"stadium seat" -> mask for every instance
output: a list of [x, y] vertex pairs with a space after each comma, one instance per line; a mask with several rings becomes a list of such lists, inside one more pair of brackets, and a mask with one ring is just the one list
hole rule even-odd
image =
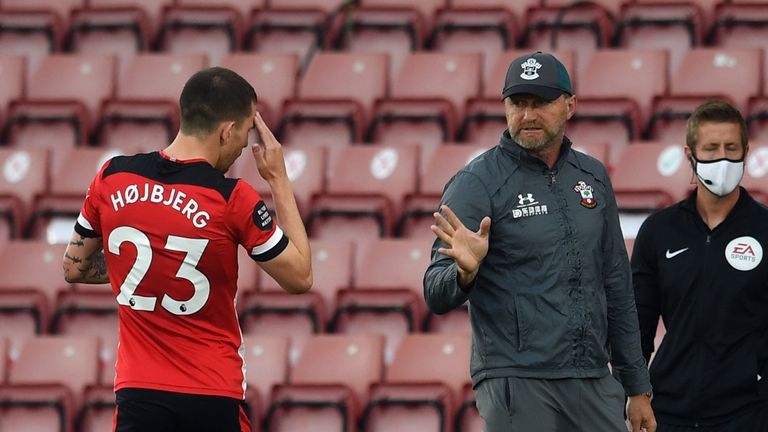
[[612, 177], [613, 186], [619, 210], [632, 211], [650, 211], [670, 205], [685, 198], [692, 187], [691, 181], [692, 173], [689, 160], [685, 156], [683, 146], [657, 142], [637, 142], [629, 145], [625, 148], [617, 164]]
[[9, 362], [8, 355], [8, 342], [4, 337], [0, 337], [0, 386], [6, 382], [7, 372]]
[[319, 335], [310, 339], [297, 363], [291, 370], [289, 384], [276, 386], [272, 394], [271, 403], [265, 418], [265, 429], [269, 431], [326, 430], [353, 431], [361, 408], [367, 401], [368, 387], [383, 378], [383, 337], [379, 335]]
[[452, 1], [449, 7], [439, 9], [436, 14], [434, 26], [428, 41], [430, 48], [437, 51], [446, 52], [467, 53], [480, 52], [482, 56], [484, 65], [483, 70], [490, 68], [495, 63], [498, 56], [504, 51], [514, 48], [519, 30], [517, 17], [508, 7], [512, 5], [503, 5], [499, 1], [497, 5], [477, 4], [473, 1]]
[[571, 70], [578, 76], [595, 50], [608, 47], [614, 30], [614, 24], [609, 13], [597, 3], [589, 2], [577, 2], [565, 7], [553, 7], [543, 6], [530, 8], [526, 14], [525, 24], [520, 40], [520, 46], [533, 50], [551, 51], [556, 50], [572, 50], [575, 54], [576, 68]]
[[116, 354], [119, 336], [118, 331], [118, 306], [113, 292], [97, 288], [85, 291], [81, 290], [72, 290], [60, 291], [51, 318], [50, 333], [55, 335], [78, 336], [96, 336], [100, 342], [99, 363], [100, 376], [98, 383], [105, 385], [113, 385], [115, 374]]
[[707, 36], [707, 42], [716, 47], [731, 48], [765, 48], [765, 41], [768, 36], [768, 11], [763, 4], [753, 3], [737, 3], [723, 2], [716, 5], [713, 24]]
[[25, 58], [20, 55], [2, 55], [0, 58], [0, 114], [5, 115], [11, 101], [22, 99], [26, 92], [26, 85], [27, 63]]
[[27, 339], [23, 345], [19, 357], [11, 366], [8, 382], [15, 385], [24, 384], [50, 385], [53, 389], [57, 386], [64, 386], [72, 392], [74, 406], [78, 408], [82, 401], [82, 396], [86, 386], [96, 384], [98, 380], [99, 368], [99, 342], [97, 338], [85, 336], [40, 336]]
[[329, 330], [338, 333], [377, 333], [386, 335], [386, 362], [390, 360], [403, 335], [420, 331], [426, 310], [423, 295], [422, 281], [424, 272], [430, 262], [429, 243], [421, 239], [382, 239], [358, 244], [355, 261], [354, 286], [350, 289], [341, 290], [338, 295], [336, 306]]
[[434, 239], [434, 235], [428, 227], [435, 221], [432, 215], [438, 208], [441, 196], [446, 183], [462, 168], [473, 159], [492, 147], [493, 143], [469, 144], [446, 143], [441, 145], [428, 157], [422, 158], [419, 173], [419, 179], [418, 192], [406, 198], [404, 209], [396, 230], [398, 236], [412, 238]]
[[[47, 193], [39, 196], [35, 202], [33, 213], [30, 219], [28, 230], [32, 238], [46, 239], [49, 243], [64, 244], [69, 242], [76, 218], [81, 209], [86, 192], [94, 177], [102, 167], [106, 161], [115, 156], [126, 154], [135, 154], [136, 150], [111, 149], [88, 147], [79, 147], [65, 153], [52, 169], [50, 187]], [[73, 171], [74, 166], [79, 168]]]
[[350, 241], [330, 240], [315, 240], [311, 242], [313, 265], [313, 287], [311, 291], [301, 296], [288, 294], [265, 272], [260, 273], [259, 290], [251, 292], [244, 300], [239, 315], [245, 334], [265, 334], [291, 337], [291, 358], [294, 362], [300, 353], [307, 338], [314, 334], [324, 333], [334, 306], [337, 292], [352, 285], [352, 262], [354, 246]]
[[[752, 98], [751, 97], [747, 111], [743, 113], [748, 126], [750, 141], [768, 141], [768, 97], [764, 96], [756, 96]], [[768, 82], [768, 80], [764, 79], [763, 83]]]
[[[302, 217], [306, 219], [310, 214], [312, 197], [325, 191], [326, 173], [328, 165], [328, 150], [322, 146], [298, 145], [284, 148], [284, 157], [288, 176], [291, 181], [294, 195]], [[232, 169], [232, 176], [241, 178], [255, 188], [262, 197], [270, 211], [274, 210], [274, 204], [268, 183], [259, 175], [256, 165], [250, 152], [245, 152], [235, 163]]]
[[[581, 76], [576, 90], [579, 100], [576, 116], [579, 116], [582, 102], [591, 103], [607, 103], [606, 112], [607, 116], [610, 105], [632, 101], [637, 104], [640, 114], [640, 123], [627, 128], [635, 133], [643, 128], [649, 118], [654, 96], [667, 95], [669, 83], [668, 68], [668, 57], [666, 51], [660, 50], [598, 50], [592, 55]], [[610, 91], [604, 83], [611, 82]], [[634, 136], [629, 140], [638, 140], [640, 136]], [[617, 110], [614, 114], [618, 115], [621, 111]], [[606, 141], [612, 144], [616, 141]], [[625, 134], [622, 141], [627, 138]]]
[[75, 415], [75, 410], [72, 393], [67, 387], [46, 385], [24, 384], [26, 385], [0, 385], [0, 430], [5, 431], [42, 432], [75, 432], [73, 424]]
[[392, 83], [391, 98], [378, 102], [371, 126], [368, 132], [367, 141], [386, 144], [395, 143], [414, 143], [425, 145], [453, 141], [456, 133], [458, 120], [463, 117], [465, 104], [468, 99], [480, 96], [481, 70], [481, 56], [477, 53], [465, 54], [455, 53], [415, 53], [408, 55], [399, 73]]
[[312, 59], [302, 77], [298, 88], [298, 99], [290, 101], [286, 104], [282, 119], [277, 129], [277, 133], [283, 144], [290, 145], [300, 143], [330, 145], [345, 145], [362, 141], [375, 101], [387, 96], [388, 78], [388, 59], [384, 54], [336, 53], [316, 53]]
[[746, 162], [745, 173], [741, 183], [750, 193], [753, 197], [764, 204], [768, 205], [768, 168], [768, 145], [765, 140], [761, 142], [752, 142]]
[[[109, 19], [105, 21], [109, 23], [114, 27], [122, 29], [129, 29], [134, 32], [136, 43], [140, 40], [148, 39], [151, 44], [155, 39], [162, 17], [163, 10], [166, 6], [170, 6], [176, 2], [173, 0], [88, 0], [88, 11], [105, 13]], [[136, 31], [146, 31], [148, 33], [139, 35]]]
[[610, 174], [612, 174], [615, 164], [619, 159], [624, 148], [618, 146], [605, 143], [598, 143], [586, 141], [580, 141], [572, 143], [572, 148], [597, 159], [607, 168]]
[[95, 135], [96, 142], [102, 145], [113, 147], [125, 147], [138, 146], [151, 149], [161, 149], [168, 145], [173, 139], [178, 129], [178, 98], [185, 83], [192, 75], [207, 66], [207, 61], [204, 55], [196, 54], [139, 54], [132, 59], [117, 82], [115, 99], [104, 103]]
[[87, 386], [84, 392], [82, 408], [80, 410], [77, 418], [79, 426], [78, 432], [102, 432], [112, 430], [116, 406], [115, 395], [112, 384], [108, 386]]
[[455, 430], [458, 432], [483, 432], [484, 428], [484, 422], [476, 406], [476, 399], [471, 384], [469, 384], [464, 387], [460, 401], [461, 405], [458, 407], [455, 420]]
[[299, 64], [296, 56], [292, 54], [272, 54], [234, 53], [223, 58], [220, 65], [233, 70], [245, 78], [255, 89], [257, 96], [257, 108], [267, 124], [272, 130], [276, 130], [277, 120], [281, 114], [284, 102], [295, 97]]
[[371, 396], [361, 419], [361, 431], [392, 431], [412, 430], [442, 432], [451, 432], [459, 398], [464, 386], [469, 380], [470, 344], [472, 339], [467, 335], [436, 335], [417, 334], [406, 336], [399, 345], [393, 360], [386, 368], [384, 382], [374, 385], [371, 390]]
[[265, 402], [269, 401], [270, 395], [274, 385], [288, 383], [288, 374], [290, 369], [289, 356], [290, 341], [288, 337], [272, 335], [250, 335], [243, 338], [245, 349], [246, 379], [248, 387], [254, 389], [259, 395], [260, 401]]
[[760, 49], [743, 49], [701, 48], [688, 51], [670, 82], [670, 96], [655, 98], [652, 117], [645, 132], [648, 139], [668, 141], [670, 139], [679, 140], [684, 137], [684, 121], [697, 105], [709, 98], [716, 97], [730, 101], [743, 112], [747, 112], [749, 97], [760, 94], [762, 76], [763, 56]]
[[343, 0], [288, 0], [290, 1], [271, 2], [268, 8], [255, 11], [248, 22], [245, 38], [245, 48], [250, 51], [254, 51], [262, 53], [272, 53], [293, 54], [299, 59], [301, 66], [306, 65], [316, 51], [322, 48], [325, 44], [324, 38], [329, 24], [343, 6]]
[[15, 238], [21, 238], [36, 196], [47, 191], [49, 184], [49, 151], [44, 149], [37, 149], [21, 150], [4, 148], [0, 150], [0, 166], [3, 174], [0, 178], [0, 214], [2, 218], [0, 222], [0, 234], [4, 239]]
[[29, 80], [25, 98], [12, 102], [2, 130], [2, 141], [27, 148], [41, 147], [48, 148], [62, 146], [73, 146], [87, 143], [102, 100], [113, 97], [115, 81], [115, 59], [110, 57], [86, 55], [51, 55], [44, 58]]
[[405, 0], [362, 0], [359, 5], [351, 7], [346, 13], [337, 15], [329, 32], [330, 39], [329, 43], [334, 49], [357, 52], [378, 53], [388, 53], [390, 60], [390, 77], [397, 77], [406, 58], [410, 53], [422, 50], [425, 46], [425, 42], [431, 31], [433, 17], [437, 9], [446, 5], [446, 0], [424, 0], [417, 2]]
[[386, 237], [392, 234], [396, 216], [400, 214], [404, 197], [416, 191], [416, 179], [418, 167], [418, 148], [414, 146], [400, 146], [396, 147], [352, 145], [341, 150], [338, 159], [330, 169], [326, 191], [313, 199], [312, 209], [307, 220], [307, 226], [313, 238], [367, 238]]
[[619, 16], [615, 35], [614, 44], [619, 47], [638, 50], [667, 50], [669, 54], [669, 72], [674, 75], [683, 58], [689, 49], [701, 47], [703, 40], [703, 33], [705, 26], [704, 12], [697, 4], [684, 1], [666, 2], [662, 0], [654, 2], [624, 2]]
[[164, 52], [174, 53], [205, 54], [212, 64], [219, 64], [222, 58], [232, 52], [241, 50], [244, 31], [244, 20], [250, 15], [251, 9], [259, 9], [264, 8], [266, 1], [222, 1], [216, 2], [196, 0], [177, 0], [174, 4], [164, 9], [157, 38], [159, 49]]
[[26, 57], [28, 64], [28, 71], [30, 75], [36, 70], [42, 59], [51, 53], [61, 51], [62, 41], [69, 13], [74, 8], [81, 7], [85, 4], [85, 0], [4, 0], [0, 5], [0, 52], [4, 55], [20, 55]]

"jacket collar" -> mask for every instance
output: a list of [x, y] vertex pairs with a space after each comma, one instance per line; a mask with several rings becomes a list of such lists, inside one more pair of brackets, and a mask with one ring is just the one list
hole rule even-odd
[[[751, 196], [745, 188], [741, 186], [739, 186], [740, 191], [738, 200], [725, 219], [719, 226], [723, 226], [743, 212], [747, 206], [749, 201], [753, 200]], [[680, 202], [680, 208], [692, 214], [705, 226], [706, 226], [701, 218], [696, 205], [696, 199], [698, 191], [695, 187], [686, 199]]]

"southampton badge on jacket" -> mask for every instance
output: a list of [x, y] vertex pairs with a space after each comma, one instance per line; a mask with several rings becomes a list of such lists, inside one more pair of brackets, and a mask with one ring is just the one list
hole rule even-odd
[[592, 186], [588, 185], [583, 181], [579, 181], [574, 187], [574, 191], [580, 193], [581, 199], [580, 204], [585, 207], [591, 209], [597, 206], [597, 202], [594, 197], [592, 192], [593, 190]]

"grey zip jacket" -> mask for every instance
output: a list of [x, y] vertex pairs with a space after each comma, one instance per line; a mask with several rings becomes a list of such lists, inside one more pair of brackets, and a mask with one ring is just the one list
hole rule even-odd
[[425, 301], [434, 313], [443, 314], [461, 306], [468, 300], [473, 336], [471, 366], [472, 381], [475, 386], [487, 377], [519, 377], [543, 379], [572, 378], [600, 378], [609, 374], [609, 360], [614, 375], [623, 385], [628, 395], [642, 394], [652, 390], [642, 350], [628, 258], [620, 228], [616, 203], [606, 169], [598, 160], [572, 149], [569, 139], [564, 138], [560, 157], [551, 171], [541, 159], [528, 153], [513, 141], [505, 130], [499, 145], [479, 156], [460, 171], [446, 185], [441, 202], [449, 206], [468, 229], [476, 231], [483, 217], [491, 217], [489, 249], [471, 286], [462, 290], [457, 283], [457, 268], [453, 259], [436, 252], [446, 244], [437, 239], [432, 248], [432, 259], [424, 278]]

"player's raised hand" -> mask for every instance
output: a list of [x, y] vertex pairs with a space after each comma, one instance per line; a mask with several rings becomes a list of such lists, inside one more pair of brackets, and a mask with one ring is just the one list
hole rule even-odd
[[260, 176], [268, 182], [275, 179], [286, 177], [286, 171], [283, 153], [282, 146], [265, 123], [258, 111], [254, 117], [255, 127], [259, 135], [260, 139], [251, 146], [252, 151]]
[[478, 231], [472, 231], [465, 227], [452, 210], [444, 204], [441, 208], [445, 216], [438, 212], [434, 212], [435, 224], [430, 228], [448, 247], [439, 248], [438, 252], [454, 259], [460, 271], [465, 273], [471, 281], [478, 271], [480, 264], [487, 254], [488, 248], [491, 219], [487, 216], [482, 219]]

